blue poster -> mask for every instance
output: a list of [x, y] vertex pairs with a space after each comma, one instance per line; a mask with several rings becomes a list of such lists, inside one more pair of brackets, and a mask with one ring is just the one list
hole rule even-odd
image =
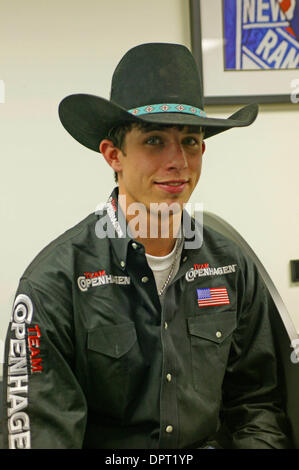
[[228, 70], [291, 69], [299, 69], [299, 0], [263, 0], [223, 0], [224, 50], [224, 69]]

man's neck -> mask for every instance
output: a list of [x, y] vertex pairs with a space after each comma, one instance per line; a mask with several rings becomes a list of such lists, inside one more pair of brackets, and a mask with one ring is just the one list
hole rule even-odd
[[173, 249], [176, 242], [176, 238], [169, 238], [165, 239], [161, 238], [155, 239], [143, 239], [139, 237], [136, 237], [136, 240], [144, 245], [145, 249], [145, 252], [150, 255], [159, 257], [164, 256], [165, 256], [170, 253]]
[[[133, 235], [136, 240], [144, 245], [146, 253], [155, 256], [165, 256], [170, 253], [173, 249], [177, 239], [180, 235], [181, 219], [181, 213], [177, 214], [171, 215], [164, 218], [163, 222], [161, 222], [161, 216], [157, 217], [147, 213], [147, 236], [145, 237], [139, 232], [134, 233], [134, 226], [131, 230]], [[130, 217], [128, 217], [127, 221], [130, 228]]]
[[143, 210], [132, 213], [128, 209], [125, 198], [119, 197], [119, 203], [124, 214], [131, 233], [134, 239], [144, 245], [146, 253], [155, 256], [165, 256], [170, 253], [173, 249], [177, 239], [180, 235], [182, 211], [179, 211], [174, 214], [170, 211], [163, 214], [154, 214], [143, 206]]

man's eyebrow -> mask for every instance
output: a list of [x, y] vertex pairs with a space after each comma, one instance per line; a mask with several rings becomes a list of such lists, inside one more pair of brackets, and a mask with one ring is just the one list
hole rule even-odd
[[166, 131], [167, 129], [168, 128], [164, 127], [163, 128], [159, 126], [152, 126], [154, 127], [144, 128], [140, 128], [139, 130], [143, 133], [145, 134], [146, 133], [153, 131]]

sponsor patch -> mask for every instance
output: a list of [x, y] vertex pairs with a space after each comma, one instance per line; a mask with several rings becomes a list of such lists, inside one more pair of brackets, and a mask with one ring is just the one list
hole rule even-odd
[[[26, 342], [26, 328], [28, 331], [28, 336], [31, 332], [27, 326], [31, 323], [33, 315], [33, 305], [31, 300], [26, 294], [19, 294], [15, 299], [11, 321], [11, 336], [9, 344], [8, 361], [7, 395], [8, 411], [8, 434], [9, 448], [14, 449], [20, 448], [27, 449], [31, 447], [30, 419], [27, 412], [28, 402], [28, 379], [29, 375]], [[37, 338], [37, 330], [32, 328], [35, 332], [34, 337]], [[33, 347], [34, 340], [31, 342]]]
[[104, 274], [93, 277], [90, 276], [91, 273], [84, 273], [84, 276], [78, 276], [77, 283], [79, 288], [82, 292], [86, 292], [89, 288], [101, 286], [109, 284], [126, 285], [130, 285], [130, 276], [120, 276], [110, 275]]
[[187, 271], [185, 275], [185, 279], [189, 282], [193, 281], [198, 277], [211, 276], [215, 276], [224, 275], [236, 272], [237, 264], [234, 264], [215, 268], [213, 267], [209, 267], [209, 265], [200, 265], [194, 264], [194, 268], [192, 268], [188, 271]]
[[219, 287], [217, 288], [211, 288], [197, 289], [197, 299], [198, 305], [199, 307], [203, 307], [221, 305], [230, 304], [230, 303], [226, 287]]

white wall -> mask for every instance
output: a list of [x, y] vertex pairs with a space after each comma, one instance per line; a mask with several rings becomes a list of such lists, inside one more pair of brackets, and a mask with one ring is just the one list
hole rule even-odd
[[[231, 130], [207, 140], [202, 175], [200, 182], [192, 196], [193, 200], [200, 200], [204, 202], [204, 208], [219, 215], [233, 225], [251, 246], [272, 278], [292, 318], [296, 328], [299, 332], [299, 283], [291, 283], [289, 260], [299, 258], [299, 122], [298, 105], [288, 104], [282, 105], [261, 105], [259, 114], [254, 124], [247, 128]], [[206, 107], [207, 114], [214, 117], [227, 116], [235, 111], [236, 107], [225, 107], [225, 115], [222, 108]]]
[[[176, 42], [190, 46], [188, 0], [80, 0], [30, 0], [30, 2], [1, 2], [1, 27], [0, 32], [1, 54], [0, 78], [5, 84], [5, 103], [0, 103], [0, 148], [1, 156], [0, 215], [1, 219], [0, 274], [0, 340], [4, 339], [12, 303], [19, 278], [33, 257], [51, 240], [94, 210], [99, 202], [105, 201], [113, 185], [112, 172], [99, 155], [81, 146], [66, 133], [58, 120], [57, 107], [62, 98], [71, 93], [80, 92], [92, 93], [108, 98], [112, 73], [119, 60], [130, 47], [145, 42]], [[253, 126], [246, 129], [229, 131], [208, 141], [202, 179], [191, 200], [203, 201], [206, 209], [215, 212], [233, 224], [254, 248], [274, 279], [299, 331], [299, 286], [290, 286], [288, 266], [289, 259], [298, 258], [299, 223], [298, 216], [298, 113], [294, 105], [262, 106], [260, 116]], [[237, 107], [207, 108], [209, 115], [230, 115]]]

